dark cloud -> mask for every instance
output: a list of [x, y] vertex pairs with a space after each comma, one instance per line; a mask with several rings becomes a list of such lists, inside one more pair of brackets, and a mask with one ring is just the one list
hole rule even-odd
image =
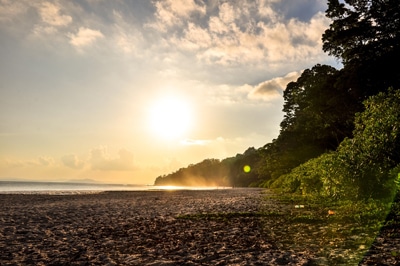
[[282, 16], [286, 19], [290, 19], [294, 18], [304, 22], [309, 21], [317, 12], [321, 11], [325, 11], [327, 8], [327, 1], [323, 0], [295, 0], [297, 1], [289, 0], [282, 0], [280, 1], [276, 1], [273, 5], [273, 9]]
[[270, 96], [276, 95], [277, 93], [280, 94], [281, 90], [282, 92], [280, 84], [275, 80], [270, 80], [272, 81], [265, 82], [261, 84], [256, 88], [257, 94], [260, 94]]
[[281, 97], [282, 93], [285, 89], [287, 84], [292, 81], [294, 81], [300, 76], [301, 72], [292, 72], [283, 77], [280, 77], [265, 81], [261, 83], [254, 87], [254, 89], [250, 92], [249, 97], [252, 98], [260, 98], [268, 101], [275, 98], [280, 97]]

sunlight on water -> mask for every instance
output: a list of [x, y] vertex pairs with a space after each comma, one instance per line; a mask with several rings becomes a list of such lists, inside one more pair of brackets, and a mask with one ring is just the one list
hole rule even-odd
[[80, 194], [97, 193], [105, 191], [136, 191], [149, 190], [149, 187], [144, 185], [132, 185], [114, 184], [92, 183], [81, 183], [59, 182], [26, 182], [4, 181], [0, 181], [0, 194], [48, 194], [52, 195], [75, 194]]
[[227, 187], [186, 186], [154, 186], [150, 185], [114, 184], [90, 183], [79, 183], [57, 182], [24, 182], [4, 181], [0, 181], [0, 194], [47, 194], [52, 195], [75, 194], [80, 194], [97, 193], [107, 191], [135, 191], [158, 190], [205, 190], [226, 189]]
[[154, 186], [150, 188], [153, 190], [192, 190], [210, 190], [225, 189], [229, 189], [232, 187], [226, 187], [208, 186], [178, 186], [169, 185], [165, 186]]

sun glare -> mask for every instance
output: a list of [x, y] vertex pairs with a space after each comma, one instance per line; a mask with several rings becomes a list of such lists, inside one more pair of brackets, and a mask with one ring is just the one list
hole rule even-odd
[[151, 106], [149, 122], [151, 131], [158, 136], [163, 138], [168, 139], [180, 138], [187, 132], [190, 127], [192, 120], [190, 107], [188, 103], [182, 99], [175, 97], [167, 97], [157, 101]]

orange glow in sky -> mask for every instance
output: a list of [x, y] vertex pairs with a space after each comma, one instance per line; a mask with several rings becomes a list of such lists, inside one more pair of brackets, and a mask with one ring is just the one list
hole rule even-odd
[[169, 0], [155, 1], [75, 1], [20, 0], [0, 2], [0, 180], [21, 180], [62, 181], [91, 179], [101, 182], [132, 184], [152, 184], [157, 176], [170, 173], [208, 158], [222, 159], [242, 153], [250, 147], [261, 147], [278, 136], [282, 119], [283, 93], [286, 84], [297, 79], [302, 71], [318, 63], [334, 65], [338, 63], [322, 51], [321, 35], [328, 26], [330, 21], [323, 15], [328, 5], [323, 0], [295, 1], [206, 1], [198, 0], [176, 1]]

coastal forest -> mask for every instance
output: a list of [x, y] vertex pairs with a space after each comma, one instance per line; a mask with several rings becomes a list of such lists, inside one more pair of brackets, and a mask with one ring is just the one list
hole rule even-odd
[[250, 147], [241, 154], [221, 160], [215, 159], [208, 159], [156, 178], [155, 185], [199, 185], [273, 188], [288, 193], [330, 198], [355, 200], [378, 199], [394, 195], [400, 187], [400, 73], [398, 65], [400, 61], [400, 6], [397, 0], [376, 1], [372, 0], [329, 0], [326, 16], [332, 21], [322, 36], [324, 52], [337, 58], [342, 64], [341, 69], [319, 64], [303, 71], [298, 80], [288, 83], [283, 93], [284, 103], [283, 107], [284, 117], [280, 125], [280, 132], [277, 138], [259, 148]]

